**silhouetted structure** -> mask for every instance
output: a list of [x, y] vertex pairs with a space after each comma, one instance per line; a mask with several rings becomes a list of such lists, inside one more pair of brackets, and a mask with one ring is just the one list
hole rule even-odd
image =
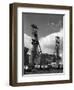
[[38, 60], [39, 56], [41, 53], [42, 52], [41, 49], [38, 38], [38, 31], [37, 33], [38, 27], [35, 25], [33, 24], [31, 25], [32, 29], [32, 44], [33, 48], [32, 46], [31, 58], [31, 62], [30, 63], [31, 67], [34, 67], [34, 63], [35, 65], [36, 63], [35, 64], [36, 60]]
[[56, 43], [55, 41], [55, 58], [54, 58], [58, 66], [60, 58], [59, 52], [60, 50], [60, 38], [61, 37], [57, 36], [55, 38]]

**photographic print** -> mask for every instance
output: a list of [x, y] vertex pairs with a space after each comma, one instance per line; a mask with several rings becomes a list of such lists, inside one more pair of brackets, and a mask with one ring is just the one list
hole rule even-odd
[[65, 15], [59, 14], [43, 14], [27, 13], [22, 13], [22, 30], [24, 31], [23, 35], [24, 33], [24, 67], [23, 65], [24, 73], [23, 72], [24, 76], [26, 74], [31, 74], [48, 73], [63, 73], [63, 16]]
[[14, 4], [10, 4], [10, 81], [9, 81], [11, 86], [18, 86], [37, 85], [52, 84], [67, 83], [71, 83], [72, 81], [72, 7], [70, 6], [49, 5], [36, 4], [12, 3]]

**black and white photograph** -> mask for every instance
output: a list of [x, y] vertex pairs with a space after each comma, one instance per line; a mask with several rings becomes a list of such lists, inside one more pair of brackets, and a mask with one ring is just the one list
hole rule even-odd
[[68, 6], [52, 5], [29, 4], [23, 3], [14, 3], [10, 5], [10, 85], [15, 86], [37, 85], [48, 84], [71, 83], [72, 81], [72, 7]]
[[23, 75], [30, 74], [43, 74], [47, 73], [51, 74], [56, 73], [63, 73], [63, 67], [64, 69], [63, 64], [64, 64], [63, 61], [63, 18], [64, 14], [48, 14], [32, 13], [22, 13], [22, 29], [23, 33], [22, 33], [24, 37], [23, 42], [24, 42], [23, 44], [24, 58], [22, 59], [24, 64], [22, 68], [24, 72], [23, 71]]

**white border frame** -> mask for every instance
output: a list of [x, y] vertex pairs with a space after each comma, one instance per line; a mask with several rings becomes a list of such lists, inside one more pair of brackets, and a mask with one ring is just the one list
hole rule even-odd
[[[62, 10], [56, 9], [58, 10], [52, 9], [46, 9], [32, 8], [28, 8], [24, 7], [26, 8], [20, 7], [18, 7], [17, 10], [17, 22], [18, 20], [17, 25], [17, 39], [18, 37], [17, 44], [17, 51], [18, 49], [17, 54], [17, 82], [33, 82], [37, 81], [35, 82], [42, 81], [49, 81], [64, 80], [69, 80], [69, 66], [70, 68], [69, 63], [69, 36], [70, 38], [69, 33], [69, 26], [70, 28], [69, 23], [69, 10]], [[64, 36], [63, 42], [64, 40], [63, 47], [63, 53], [64, 57], [63, 55], [64, 63], [64, 73], [62, 74], [59, 73], [55, 74], [38, 74], [26, 75], [22, 76], [22, 12], [31, 13], [38, 13], [53, 14], [64, 14], [63, 23], [64, 23], [63, 26], [64, 30], [63, 28], [63, 38]]]

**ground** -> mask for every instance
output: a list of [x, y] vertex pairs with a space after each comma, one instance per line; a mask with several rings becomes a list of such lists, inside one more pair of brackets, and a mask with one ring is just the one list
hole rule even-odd
[[38, 74], [45, 73], [43, 74], [48, 73], [63, 73], [63, 69], [62, 68], [60, 69], [55, 68], [52, 68], [48, 69], [36, 69], [28, 70], [24, 70], [24, 74]]

